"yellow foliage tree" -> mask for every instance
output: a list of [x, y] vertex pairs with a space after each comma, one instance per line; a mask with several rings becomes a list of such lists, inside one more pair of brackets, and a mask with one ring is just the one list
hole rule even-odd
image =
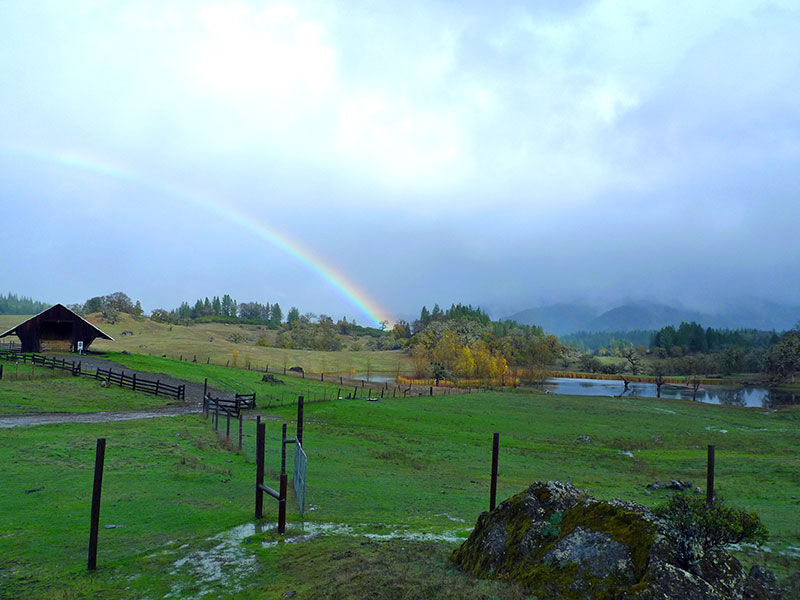
[[470, 349], [468, 346], [464, 346], [460, 351], [456, 365], [455, 371], [461, 378], [468, 379], [474, 376], [475, 372], [475, 362]]

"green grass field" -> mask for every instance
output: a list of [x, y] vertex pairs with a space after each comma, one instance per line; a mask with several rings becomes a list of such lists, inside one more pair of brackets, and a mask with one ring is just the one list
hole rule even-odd
[[[492, 432], [502, 435], [498, 498], [506, 498], [539, 479], [565, 479], [601, 498], [622, 497], [651, 506], [666, 497], [663, 492], [646, 493], [646, 483], [688, 478], [704, 488], [706, 444], [717, 446], [717, 489], [731, 504], [759, 512], [772, 535], [765, 561], [783, 573], [798, 568], [797, 559], [779, 553], [800, 546], [800, 476], [800, 411], [777, 412], [672, 401], [554, 396], [520, 391], [426, 398], [333, 401], [306, 404], [304, 444], [309, 460], [306, 519], [302, 521], [290, 491], [288, 544], [274, 534], [275, 502], [266, 498], [266, 522], [253, 526], [255, 414], [267, 417], [267, 482], [278, 483], [280, 422], [287, 422], [293, 436], [295, 406], [261, 408], [248, 416], [242, 454], [231, 452], [200, 415], [104, 424], [67, 424], [0, 430], [0, 472], [6, 485], [0, 496], [0, 508], [7, 517], [0, 526], [0, 597], [51, 598], [196, 598], [265, 598], [296, 590], [298, 598], [524, 598], [524, 590], [499, 582], [475, 582], [451, 568], [445, 557], [468, 533], [479, 513], [487, 508]], [[117, 525], [100, 533], [99, 571], [90, 575], [85, 569], [90, 494], [95, 438], [108, 438], [101, 525]], [[207, 365], [162, 361], [159, 370], [199, 380]], [[232, 381], [247, 385], [257, 373], [225, 369]], [[133, 363], [153, 365], [151, 357], [126, 357]], [[322, 386], [307, 380], [290, 380], [291, 386]], [[31, 381], [30, 390], [52, 382]], [[575, 442], [587, 434], [591, 443]]]
[[156, 408], [169, 404], [170, 400], [163, 397], [156, 397], [113, 386], [106, 388], [101, 387], [98, 381], [83, 377], [73, 377], [66, 372], [40, 368], [36, 370], [44, 377], [31, 381], [20, 378], [0, 380], [0, 414], [17, 414], [51, 412], [86, 412], [135, 410]]

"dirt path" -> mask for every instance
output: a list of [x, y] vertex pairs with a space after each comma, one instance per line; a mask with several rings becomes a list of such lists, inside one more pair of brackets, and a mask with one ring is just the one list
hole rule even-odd
[[[202, 413], [203, 395], [203, 384], [188, 381], [164, 374], [130, 369], [109, 360], [84, 355], [81, 359], [82, 370], [111, 369], [115, 372], [121, 372], [150, 380], [157, 380], [170, 385], [185, 385], [185, 402], [156, 409], [147, 409], [132, 411], [112, 411], [88, 413], [42, 413], [0, 416], [0, 429], [18, 426], [40, 425], [58, 423], [94, 423], [177, 416]], [[210, 389], [216, 396], [227, 396], [224, 392]]]
[[132, 420], [165, 417], [170, 417], [200, 413], [201, 409], [192, 406], [183, 405], [157, 409], [151, 409], [132, 411], [116, 411], [85, 413], [44, 413], [0, 416], [0, 429], [21, 426], [41, 425], [59, 423], [94, 423]]

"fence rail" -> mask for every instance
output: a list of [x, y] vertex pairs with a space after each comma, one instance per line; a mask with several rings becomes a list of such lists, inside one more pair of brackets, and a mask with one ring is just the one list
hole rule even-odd
[[69, 361], [32, 353], [23, 353], [15, 351], [0, 351], [0, 359], [9, 361], [20, 362], [24, 364], [30, 363], [35, 366], [41, 366], [47, 368], [69, 371], [74, 375], [81, 375], [81, 362]]
[[154, 381], [140, 378], [135, 374], [127, 376], [124, 372], [116, 373], [110, 369], [109, 370], [98, 368], [93, 375], [96, 379], [101, 379], [106, 381], [110, 384], [118, 385], [121, 387], [129, 387], [134, 391], [138, 391], [158, 396], [172, 397], [179, 401], [185, 401], [185, 385], [173, 385], [164, 383], [159, 380]]

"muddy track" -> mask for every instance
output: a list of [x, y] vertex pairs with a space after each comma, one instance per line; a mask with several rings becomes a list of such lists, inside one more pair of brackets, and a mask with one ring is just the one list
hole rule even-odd
[[[87, 413], [45, 413], [6, 415], [0, 417], [0, 428], [8, 428], [18, 426], [38, 425], [60, 423], [95, 423], [177, 416], [202, 413], [203, 391], [203, 384], [188, 381], [164, 374], [135, 370], [123, 366], [109, 360], [84, 355], [81, 359], [82, 370], [111, 369], [116, 372], [124, 371], [126, 375], [133, 375], [150, 380], [157, 380], [170, 385], [185, 385], [185, 402], [173, 403], [163, 408], [132, 411], [114, 411]], [[224, 392], [210, 389], [216, 396], [227, 396]]]

